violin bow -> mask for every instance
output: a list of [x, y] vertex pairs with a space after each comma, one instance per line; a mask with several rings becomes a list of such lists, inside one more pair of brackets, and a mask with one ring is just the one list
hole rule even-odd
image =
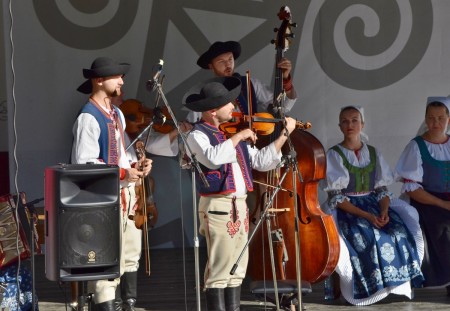
[[247, 101], [249, 117], [249, 127], [252, 131], [253, 129], [253, 121], [252, 117], [253, 113], [252, 109], [253, 105], [252, 104], [251, 87], [250, 72], [248, 71], [246, 71], [246, 78], [247, 96]]

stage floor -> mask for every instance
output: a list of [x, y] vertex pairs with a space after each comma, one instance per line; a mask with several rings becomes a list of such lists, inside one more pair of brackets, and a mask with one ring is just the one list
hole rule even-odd
[[[152, 269], [151, 276], [147, 277], [143, 271], [139, 271], [138, 286], [138, 299], [136, 311], [150, 310], [154, 311], [179, 310], [197, 310], [195, 283], [195, 262], [194, 249], [190, 248], [185, 250], [179, 249], [160, 249], [151, 251], [151, 265]], [[356, 307], [349, 305], [341, 298], [334, 301], [324, 301], [323, 296], [323, 283], [318, 283], [313, 285], [311, 293], [303, 297], [304, 310], [319, 311], [332, 309], [336, 311], [341, 310], [374, 310], [381, 311], [394, 310], [399, 311], [406, 310], [410, 311], [429, 310], [450, 310], [450, 297], [446, 296], [446, 288], [436, 289], [421, 289], [415, 290], [415, 298], [410, 300], [403, 296], [390, 295], [382, 301], [373, 305], [365, 307]], [[71, 295], [69, 283], [60, 285], [56, 282], [47, 280], [45, 276], [45, 260], [44, 255], [36, 255], [35, 259], [36, 273], [36, 291], [39, 302], [40, 311], [61, 311], [70, 309], [65, 302], [70, 300]], [[247, 281], [242, 288], [241, 311], [276, 310], [274, 304], [270, 303], [258, 302], [250, 291]], [[204, 250], [200, 249], [199, 253], [200, 269], [200, 275], [202, 275], [205, 261]], [[201, 294], [201, 310], [206, 310], [203, 292]]]

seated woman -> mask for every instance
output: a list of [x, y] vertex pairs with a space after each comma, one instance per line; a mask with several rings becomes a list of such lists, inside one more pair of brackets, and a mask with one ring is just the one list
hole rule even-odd
[[422, 269], [425, 278], [424, 287], [447, 286], [447, 293], [450, 297], [450, 176], [448, 172], [450, 165], [450, 141], [447, 132], [450, 119], [449, 115], [450, 99], [445, 97], [430, 97], [427, 101], [425, 117], [426, 132], [410, 141], [401, 155], [396, 167], [396, 171], [404, 183], [402, 191], [410, 197], [410, 202], [418, 211], [420, 218], [420, 224], [424, 234], [425, 246], [425, 254]]
[[341, 109], [339, 117], [339, 126], [344, 136], [344, 140], [327, 151], [327, 175], [324, 189], [328, 194], [327, 205], [333, 212], [340, 233], [341, 251], [336, 271], [340, 277], [341, 294], [352, 305], [367, 305], [377, 302], [391, 293], [412, 297], [412, 287], [421, 287], [423, 280], [420, 265], [423, 253], [423, 242], [417, 215], [413, 208], [401, 200], [393, 199], [392, 193], [388, 192], [387, 186], [393, 182], [393, 174], [381, 154], [373, 147], [364, 143], [361, 138], [364, 121], [363, 108], [354, 106], [348, 106]]

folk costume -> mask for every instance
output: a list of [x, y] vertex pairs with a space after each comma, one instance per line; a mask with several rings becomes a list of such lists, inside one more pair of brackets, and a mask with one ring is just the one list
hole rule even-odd
[[[327, 203], [335, 218], [340, 234], [341, 251], [336, 271], [340, 277], [341, 293], [348, 302], [354, 305], [368, 305], [376, 302], [384, 298], [391, 293], [402, 295], [412, 298], [411, 286], [416, 287], [421, 287], [423, 279], [420, 267], [423, 256], [423, 241], [417, 214], [414, 209], [403, 201], [394, 198], [387, 188], [393, 181], [393, 174], [381, 154], [373, 147], [363, 143], [362, 149], [356, 151], [350, 150], [340, 145], [330, 148], [327, 153], [327, 179], [323, 189], [328, 193], [329, 199]], [[386, 196], [391, 199], [388, 214], [390, 219], [387, 225], [378, 229], [365, 219], [346, 212], [336, 206], [348, 199], [356, 207], [378, 216], [380, 211], [378, 202]]]
[[[235, 60], [241, 55], [241, 47], [239, 43], [235, 41], [231, 41], [221, 42], [219, 41], [212, 44], [209, 49], [200, 56], [197, 62], [198, 66], [204, 69], [209, 69], [209, 63], [216, 57], [224, 53], [231, 52]], [[273, 91], [266, 85], [259, 80], [254, 78], [250, 78], [252, 105], [253, 103], [252, 112], [267, 112], [269, 109], [269, 105], [273, 103]], [[248, 91], [246, 81], [246, 77], [242, 76], [238, 73], [234, 73], [233, 76], [239, 78], [241, 81], [241, 91], [236, 99], [233, 101], [237, 111], [242, 112], [248, 115], [248, 110], [247, 95]], [[291, 99], [286, 97], [284, 101], [284, 111], [289, 112], [295, 104], [297, 98]], [[201, 119], [201, 113], [199, 112], [190, 111], [187, 116], [187, 120], [190, 122], [195, 122]], [[292, 88], [292, 83], [289, 79], [289, 87]]]
[[[266, 171], [274, 168], [281, 161], [281, 153], [277, 152], [273, 144], [259, 150], [242, 141], [235, 147], [230, 139], [214, 125], [202, 120], [195, 124], [193, 129], [187, 137], [188, 144], [195, 155], [210, 186], [206, 187], [196, 171], [196, 186], [200, 197], [198, 210], [200, 223], [199, 233], [206, 237], [208, 258], [204, 275], [204, 285], [206, 289], [207, 305], [209, 310], [220, 310], [215, 308], [225, 305], [226, 310], [234, 310], [232, 306], [239, 306], [240, 287], [245, 276], [248, 260], [248, 249], [243, 255], [234, 274], [230, 276], [230, 272], [242, 251], [248, 239], [249, 221], [248, 209], [246, 203], [247, 192], [253, 190], [251, 169]], [[183, 102], [187, 108], [199, 112], [206, 111], [223, 106], [234, 100], [240, 91], [240, 80], [234, 77], [214, 78], [193, 87], [184, 97]]]
[[[117, 165], [121, 168], [121, 178], [120, 182], [121, 192], [121, 215], [120, 219], [121, 229], [121, 251], [120, 274], [124, 273], [127, 264], [128, 270], [131, 265], [137, 271], [139, 256], [141, 249], [140, 239], [141, 235], [140, 230], [136, 229], [134, 222], [127, 217], [133, 210], [136, 203], [135, 184], [122, 179], [124, 170], [131, 167], [132, 160], [125, 151], [125, 120], [122, 112], [115, 105], [110, 112], [91, 98], [82, 109], [73, 126], [73, 143], [71, 159], [72, 164], [84, 164], [89, 162], [97, 164], [101, 163]], [[129, 64], [120, 64], [108, 58], [100, 57], [93, 62], [90, 69], [83, 69], [84, 77], [88, 79], [77, 90], [88, 95], [92, 91], [92, 85], [90, 79], [98, 77], [106, 77], [126, 74]], [[112, 281], [102, 280], [89, 282], [89, 287], [94, 291], [94, 300], [97, 310], [114, 310], [114, 302], [116, 294], [116, 288], [120, 281], [116, 279]], [[134, 243], [127, 243], [127, 241], [134, 241]], [[139, 243], [135, 242], [138, 238]]]
[[[450, 201], [450, 177], [448, 173], [450, 166], [450, 139], [441, 144], [432, 143], [424, 139], [420, 136], [417, 136], [408, 143], [398, 161], [396, 168], [396, 173], [403, 182], [402, 193], [414, 191], [420, 188], [437, 197], [443, 200]], [[428, 287], [447, 286], [447, 291], [450, 296], [450, 271], [449, 267], [450, 259], [450, 211], [444, 209], [439, 207], [420, 203], [411, 198], [409, 203], [417, 209], [419, 214], [420, 224], [423, 231], [425, 243], [425, 255], [422, 268], [425, 278], [424, 286]], [[450, 106], [450, 102], [448, 98], [433, 98], [428, 99], [428, 104], [433, 101], [437, 101], [441, 102], [447, 106]]]

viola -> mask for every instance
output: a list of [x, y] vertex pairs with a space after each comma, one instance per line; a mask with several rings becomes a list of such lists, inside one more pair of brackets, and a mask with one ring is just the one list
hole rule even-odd
[[127, 121], [126, 131], [131, 135], [136, 136], [149, 125], [152, 120], [154, 122], [152, 126], [153, 130], [160, 133], [166, 134], [172, 131], [175, 127], [171, 116], [168, 111], [167, 107], [150, 109], [146, 107], [143, 103], [135, 99], [126, 99], [119, 107], [123, 113]]
[[[263, 136], [273, 134], [276, 124], [285, 121], [280, 118], [276, 118], [271, 114], [267, 112], [254, 113], [253, 115], [246, 115], [240, 112], [232, 112], [233, 121], [223, 123], [219, 125], [219, 129], [224, 132], [227, 136], [231, 136], [244, 129], [251, 128], [257, 135], [261, 135]], [[311, 124], [308, 122], [304, 123], [301, 121], [296, 121], [296, 129], [307, 129], [311, 127]]]

